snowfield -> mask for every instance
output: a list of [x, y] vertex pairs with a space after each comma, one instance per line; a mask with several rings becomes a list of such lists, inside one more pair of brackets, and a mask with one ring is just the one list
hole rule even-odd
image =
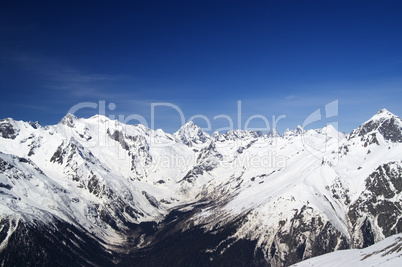
[[375, 266], [388, 267], [401, 266], [402, 262], [402, 258], [401, 254], [402, 248], [402, 235], [398, 234], [387, 238], [384, 240], [364, 249], [358, 249], [338, 251], [303, 261], [291, 266], [296, 267], [311, 267], [318, 266], [322, 267], [327, 266]]

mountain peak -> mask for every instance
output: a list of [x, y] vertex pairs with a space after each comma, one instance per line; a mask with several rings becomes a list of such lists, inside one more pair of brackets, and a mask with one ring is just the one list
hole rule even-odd
[[325, 132], [331, 131], [334, 132], [334, 131], [338, 132], [338, 130], [331, 124], [329, 124], [322, 128], [322, 131]]
[[280, 137], [280, 135], [277, 131], [276, 129], [272, 129], [267, 135], [267, 137]]
[[297, 135], [300, 134], [301, 134], [305, 131], [304, 130], [299, 124], [294, 131]]
[[184, 132], [199, 132], [197, 131], [202, 129], [192, 121], [190, 121], [186, 123], [175, 133]]
[[77, 119], [77, 117], [70, 113], [66, 114], [68, 115], [65, 115], [59, 123], [60, 124], [62, 124], [72, 128], [73, 126], [74, 128], [75, 122]]
[[304, 129], [299, 125], [293, 130], [287, 129], [286, 130], [283, 134], [282, 137], [287, 137], [294, 136], [298, 136], [304, 133]]
[[402, 120], [397, 116], [390, 112], [385, 108], [380, 110], [371, 118], [349, 134], [348, 139], [350, 139], [358, 136], [363, 138], [363, 137], [374, 134], [377, 132], [383, 136], [385, 140], [393, 142], [402, 142]]
[[198, 124], [197, 126], [193, 121], [189, 121], [182, 126], [184, 127], [198, 127], [199, 128]]
[[197, 125], [194, 122], [190, 121], [185, 124], [175, 133], [174, 132], [174, 137], [178, 140], [182, 141], [185, 145], [191, 146], [194, 144], [203, 144], [210, 140], [210, 136], [206, 133]]
[[29, 121], [28, 124], [30, 125], [35, 129], [37, 129], [41, 127], [40, 123], [38, 121], [32, 122], [34, 121]]
[[376, 113], [379, 114], [384, 113], [388, 113], [394, 115], [385, 108], [384, 108], [380, 110]]
[[89, 120], [93, 120], [97, 122], [103, 123], [111, 120], [110, 119], [110, 118], [104, 115], [97, 114], [89, 118]]
[[366, 122], [373, 121], [379, 120], [392, 118], [397, 117], [396, 115], [387, 110], [387, 109], [384, 108], [380, 110], [372, 117]]

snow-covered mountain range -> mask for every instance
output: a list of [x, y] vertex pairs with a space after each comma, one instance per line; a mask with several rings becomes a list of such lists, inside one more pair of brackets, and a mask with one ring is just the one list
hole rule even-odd
[[367, 247], [397, 233], [402, 233], [402, 120], [384, 108], [348, 135], [342, 134], [330, 125], [319, 130], [305, 130], [300, 127], [280, 135], [274, 130], [264, 136], [261, 132], [236, 130], [210, 136], [192, 122], [187, 123], [173, 135], [139, 125], [127, 125], [100, 115], [81, 120], [68, 113], [57, 125], [43, 127], [37, 123], [17, 121], [9, 118], [0, 120], [0, 265], [28, 265], [143, 266], [189, 266], [222, 265], [287, 266], [309, 258], [338, 250]]

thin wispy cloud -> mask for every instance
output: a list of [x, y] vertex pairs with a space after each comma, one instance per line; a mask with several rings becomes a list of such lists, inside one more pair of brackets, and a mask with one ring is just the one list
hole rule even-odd
[[91, 98], [110, 99], [123, 98], [123, 94], [118, 94], [117, 87], [114, 91], [109, 90], [114, 84], [131, 78], [125, 75], [115, 75], [103, 73], [94, 73], [82, 71], [78, 67], [69, 65], [58, 60], [55, 60], [44, 57], [33, 56], [25, 54], [26, 55], [20, 55], [14, 58], [14, 61], [21, 65], [21, 67], [27, 70], [36, 76], [36, 79], [41, 80], [44, 87], [50, 89], [58, 91], [64, 91], [75, 97], [91, 96]]
[[110, 81], [117, 80], [121, 77], [117, 76], [114, 76], [105, 74], [101, 74], [83, 73], [76, 70], [65, 70], [61, 69], [57, 71], [48, 71], [44, 73], [44, 75], [48, 80], [60, 82], [83, 83], [90, 83], [104, 81]]
[[22, 108], [31, 110], [35, 110], [47, 112], [51, 112], [52, 108], [51, 110], [49, 107], [42, 105], [31, 105], [18, 103], [14, 103], [11, 105], [17, 106], [15, 107]]

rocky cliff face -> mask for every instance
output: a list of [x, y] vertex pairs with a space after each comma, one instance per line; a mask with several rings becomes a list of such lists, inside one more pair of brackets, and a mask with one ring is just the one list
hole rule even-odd
[[391, 162], [380, 166], [366, 179], [365, 184], [366, 189], [361, 194], [357, 200], [351, 205], [348, 213], [353, 229], [353, 246], [359, 248], [371, 245], [381, 240], [385, 237], [401, 232], [402, 228], [402, 208], [401, 203], [402, 193], [402, 166], [401, 162]]

